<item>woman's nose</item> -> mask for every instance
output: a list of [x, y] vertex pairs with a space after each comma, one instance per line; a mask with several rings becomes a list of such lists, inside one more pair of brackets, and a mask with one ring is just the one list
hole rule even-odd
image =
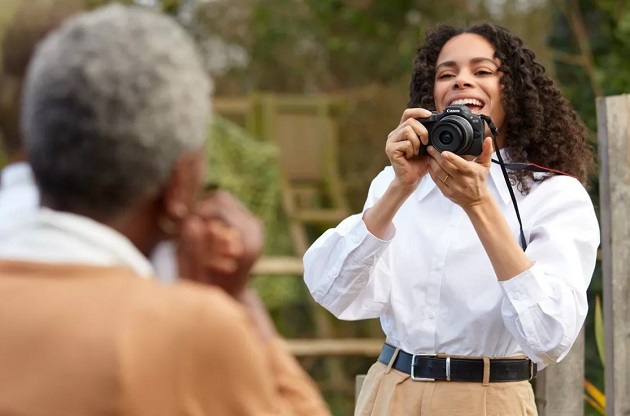
[[473, 79], [472, 74], [470, 74], [466, 71], [460, 71], [455, 78], [454, 83], [454, 88], [463, 88], [472, 87], [473, 85]]

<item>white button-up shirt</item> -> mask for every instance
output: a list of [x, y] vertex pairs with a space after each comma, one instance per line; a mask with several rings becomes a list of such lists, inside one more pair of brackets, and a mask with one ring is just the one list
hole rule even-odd
[[[502, 357], [525, 353], [543, 367], [564, 357], [579, 333], [588, 309], [586, 293], [594, 269], [599, 241], [599, 229], [593, 206], [588, 193], [576, 179], [566, 176], [556, 176], [541, 183], [532, 183], [530, 193], [525, 196], [515, 190], [528, 246], [525, 254], [535, 263], [530, 269], [504, 282], [498, 282], [491, 264], [469, 219], [463, 210], [443, 196], [427, 174], [397, 213], [384, 242], [369, 233], [360, 214], [347, 218], [336, 227], [325, 232], [304, 255], [305, 281], [314, 299], [339, 318], [349, 320], [380, 318], [388, 342], [410, 353], [445, 353], [453, 355]], [[512, 230], [515, 239], [519, 237], [519, 230], [514, 208], [499, 166], [493, 163], [487, 184]], [[389, 166], [372, 181], [364, 210], [368, 209], [382, 196], [394, 177], [393, 169]]]

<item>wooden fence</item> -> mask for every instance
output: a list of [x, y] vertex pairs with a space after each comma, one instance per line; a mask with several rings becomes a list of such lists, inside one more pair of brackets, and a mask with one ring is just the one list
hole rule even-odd
[[600, 170], [599, 174], [600, 186], [600, 220], [602, 231], [602, 253], [604, 322], [605, 332], [605, 370], [606, 416], [630, 416], [630, 95], [620, 95], [597, 99], [598, 137]]

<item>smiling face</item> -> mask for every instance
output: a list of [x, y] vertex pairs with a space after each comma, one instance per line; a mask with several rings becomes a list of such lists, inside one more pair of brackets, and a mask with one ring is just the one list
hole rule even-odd
[[500, 80], [502, 73], [498, 71], [501, 62], [494, 57], [495, 49], [489, 41], [480, 35], [465, 33], [454, 37], [444, 44], [437, 58], [434, 88], [433, 94], [437, 111], [441, 112], [449, 105], [459, 104], [468, 106], [474, 114], [487, 114], [499, 129], [498, 143], [501, 148], [504, 144], [503, 136], [505, 132], [501, 127], [505, 118], [505, 113], [501, 99], [502, 87]]

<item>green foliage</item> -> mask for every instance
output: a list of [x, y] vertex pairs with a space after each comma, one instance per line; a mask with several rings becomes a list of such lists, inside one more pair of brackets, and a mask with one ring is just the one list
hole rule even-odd
[[[630, 67], [630, 56], [627, 52], [630, 42], [630, 8], [627, 3], [611, 0], [577, 0], [584, 23], [588, 45], [592, 54], [593, 74], [589, 74], [584, 64], [588, 57], [581, 55], [578, 39], [573, 29], [568, 10], [575, 9], [570, 1], [564, 0], [564, 9], [556, 10], [549, 37], [549, 45], [557, 52], [554, 60], [557, 77], [565, 92], [590, 129], [596, 130], [595, 96], [599, 95], [608, 96], [630, 92], [630, 79], [626, 70]], [[599, 91], [593, 90], [598, 87]]]
[[[595, 315], [595, 340], [602, 367], [605, 367], [604, 344], [604, 329], [602, 309], [601, 301], [599, 296], [596, 296], [594, 313]], [[606, 398], [603, 392], [593, 384], [587, 380], [585, 380], [585, 389], [587, 393], [585, 397], [586, 401], [591, 407], [595, 411], [604, 416], [606, 409]]]
[[438, 21], [469, 21], [489, 17], [481, 1], [479, 7], [470, 7], [468, 0], [443, 0], [438, 8], [434, 3], [417, 0], [291, 0], [235, 0], [228, 2], [208, 2], [199, 6], [189, 27], [197, 34], [200, 27], [212, 28], [212, 32], [227, 42], [241, 47], [248, 56], [247, 65], [234, 69], [222, 76], [218, 92], [241, 94], [253, 91], [268, 91], [294, 93], [323, 92], [360, 87], [374, 83], [386, 84], [408, 76], [415, 50], [426, 29]]
[[[293, 255], [287, 221], [281, 206], [279, 174], [277, 159], [277, 149], [274, 145], [259, 141], [251, 137], [240, 127], [216, 114], [210, 127], [206, 153], [208, 161], [207, 182], [228, 190], [238, 197], [244, 205], [261, 219], [265, 228], [265, 253], [271, 255]], [[261, 276], [254, 280], [254, 284], [268, 308], [273, 309], [298, 302], [303, 291], [301, 279], [297, 279], [293, 276]]]
[[605, 361], [604, 338], [604, 327], [601, 301], [599, 295], [596, 298], [594, 315], [595, 313], [595, 338], [597, 349], [602, 364], [605, 368]]

